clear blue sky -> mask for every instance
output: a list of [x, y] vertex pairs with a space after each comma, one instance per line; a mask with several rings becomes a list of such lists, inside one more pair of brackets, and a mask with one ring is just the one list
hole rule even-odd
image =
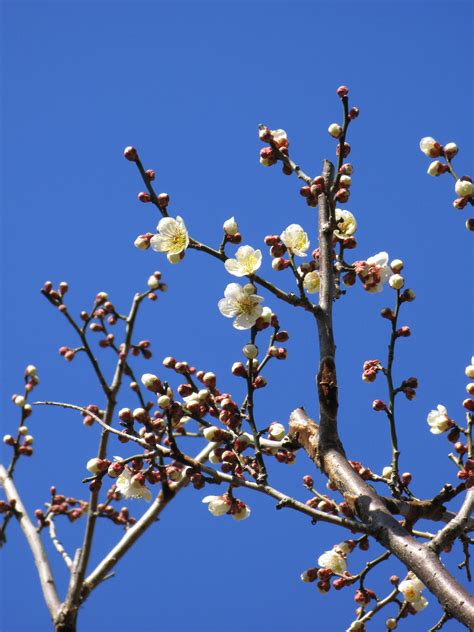
[[[399, 421], [403, 471], [416, 472], [412, 489], [421, 497], [433, 496], [447, 480], [456, 481], [445, 439], [429, 434], [425, 414], [439, 402], [461, 423], [465, 366], [472, 353], [472, 236], [464, 228], [466, 213], [452, 210], [452, 181], [426, 177], [427, 159], [417, 150], [420, 137], [431, 134], [442, 142], [457, 141], [462, 151], [456, 160], [461, 173], [472, 173], [472, 4], [468, 2], [61, 2], [3, 3], [2, 369], [1, 390], [3, 433], [18, 423], [9, 396], [20, 389], [25, 364], [37, 364], [41, 379], [38, 397], [82, 403], [102, 401], [90, 370], [82, 358], [67, 366], [56, 351], [62, 344], [75, 346], [74, 335], [38, 292], [45, 280], [70, 282], [69, 306], [76, 313], [89, 306], [97, 291], [106, 290], [122, 312], [153, 270], [161, 270], [171, 289], [158, 303], [144, 305], [136, 338], [153, 338], [154, 360], [136, 365], [138, 371], [160, 371], [161, 359], [170, 354], [217, 373], [222, 389], [239, 394], [243, 385], [228, 372], [246, 338], [218, 313], [216, 304], [230, 278], [218, 263], [191, 251], [180, 266], [170, 266], [161, 255], [132, 248], [135, 235], [155, 228], [157, 217], [152, 206], [139, 204], [135, 195], [143, 188], [135, 168], [122, 158], [123, 146], [138, 146], [146, 167], [157, 170], [157, 189], [172, 195], [171, 213], [183, 215], [193, 237], [218, 244], [223, 220], [235, 214], [247, 243], [259, 248], [266, 233], [278, 233], [291, 222], [301, 223], [314, 237], [315, 215], [299, 197], [297, 180], [258, 165], [258, 122], [288, 130], [293, 155], [308, 172], [318, 174], [324, 157], [333, 158], [335, 145], [325, 130], [341, 116], [335, 88], [345, 82], [362, 114], [349, 131], [355, 175], [349, 208], [359, 220], [357, 260], [384, 250], [406, 262], [406, 279], [418, 297], [404, 312], [403, 320], [413, 328], [413, 338], [401, 341], [397, 364], [398, 378], [417, 375], [422, 384], [415, 402], [401, 402]], [[322, 597], [298, 575], [345, 534], [288, 511], [276, 512], [271, 501], [242, 492], [253, 513], [245, 523], [213, 518], [200, 502], [205, 492], [184, 491], [164, 514], [162, 520], [118, 566], [117, 575], [95, 591], [80, 615], [81, 631], [240, 632], [339, 632], [349, 624], [355, 606], [348, 590]], [[367, 296], [358, 286], [337, 307], [336, 325], [341, 395], [341, 433], [351, 458], [362, 460], [378, 472], [389, 460], [388, 431], [383, 419], [369, 409], [373, 398], [385, 396], [382, 384], [364, 385], [360, 378], [363, 360], [385, 356], [388, 326], [377, 313], [393, 299], [393, 292]], [[31, 511], [47, 500], [51, 482], [68, 495], [81, 495], [85, 461], [96, 453], [97, 429], [85, 429], [74, 413], [39, 409], [28, 423], [36, 439], [34, 459], [19, 463], [17, 482]], [[317, 364], [315, 329], [308, 316], [265, 297], [291, 335], [288, 360], [268, 369], [269, 386], [258, 395], [257, 411], [261, 426], [272, 420], [286, 422], [290, 411], [300, 404], [317, 415], [314, 380]], [[50, 626], [28, 548], [13, 524], [2, 556], [1, 629], [5, 632], [45, 632]], [[315, 472], [302, 453], [295, 468], [274, 467], [274, 484], [305, 499], [300, 476]], [[93, 562], [120, 537], [120, 528], [102, 524]], [[435, 606], [407, 622], [404, 629], [413, 632], [433, 625], [440, 612]], [[70, 551], [78, 544], [83, 525], [58, 523], [59, 534]], [[368, 584], [384, 594], [389, 574], [403, 571], [396, 562]], [[284, 286], [290, 280], [272, 271], [267, 256], [263, 272]], [[53, 562], [64, 595], [65, 573], [54, 551]], [[355, 555], [349, 567], [356, 572], [367, 557]], [[458, 547], [450, 554], [452, 567], [462, 558]], [[135, 515], [144, 507], [136, 502], [130, 505]], [[382, 630], [382, 618], [371, 629]], [[125, 393], [122, 404], [134, 401]]]

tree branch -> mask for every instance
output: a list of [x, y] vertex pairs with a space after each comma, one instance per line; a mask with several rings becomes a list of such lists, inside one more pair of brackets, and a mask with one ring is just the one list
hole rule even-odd
[[4, 489], [7, 497], [9, 501], [15, 500], [15, 515], [22, 529], [33, 555], [45, 601], [52, 619], [54, 621], [59, 610], [61, 603], [56, 588], [55, 583], [48, 559], [42, 542], [40, 536], [31, 521], [12, 479], [8, 474], [4, 466], [0, 464], [0, 484]]

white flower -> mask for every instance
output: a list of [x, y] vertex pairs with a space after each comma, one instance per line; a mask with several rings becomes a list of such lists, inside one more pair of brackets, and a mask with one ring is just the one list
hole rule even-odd
[[215, 516], [219, 516], [227, 514], [231, 507], [231, 503], [230, 500], [222, 496], [218, 496], [210, 495], [202, 499], [202, 503], [208, 503], [208, 508], [211, 513]]
[[223, 227], [225, 233], [232, 236], [239, 232], [239, 228], [238, 230], [238, 225], [234, 217], [230, 218], [224, 222]]
[[389, 279], [389, 284], [391, 288], [398, 290], [402, 288], [403, 288], [405, 282], [403, 277], [399, 274], [393, 274]]
[[168, 253], [167, 256], [167, 261], [173, 265], [177, 264], [181, 262], [183, 253], [174, 254]]
[[303, 280], [303, 286], [306, 291], [311, 294], [319, 291], [320, 285], [320, 277], [318, 271], [313, 271], [306, 274]]
[[398, 589], [404, 596], [406, 601], [413, 603], [417, 602], [424, 598], [422, 597], [421, 592], [424, 588], [423, 583], [415, 576], [411, 577], [403, 581], [398, 585]]
[[152, 249], [158, 252], [163, 252], [169, 255], [177, 255], [183, 252], [189, 246], [189, 236], [185, 224], [181, 217], [177, 216], [176, 219], [168, 217], [162, 218], [158, 224], [157, 229], [158, 233], [151, 238], [150, 243]]
[[263, 309], [259, 303], [265, 299], [255, 294], [248, 294], [240, 284], [232, 283], [227, 285], [224, 294], [224, 298], [219, 301], [218, 307], [223, 316], [230, 318], [236, 317], [233, 326], [237, 329], [242, 330], [251, 328], [262, 313]]
[[278, 422], [272, 422], [269, 427], [269, 435], [272, 440], [280, 441], [286, 435], [286, 431], [284, 425]]
[[351, 236], [356, 232], [357, 228], [357, 222], [353, 214], [347, 210], [340, 209], [336, 208], [335, 215], [337, 227], [334, 231], [335, 236], [341, 239], [345, 239]]
[[334, 573], [340, 575], [344, 573], [347, 569], [347, 564], [345, 559], [342, 554], [337, 551], [333, 549], [325, 552], [318, 558], [318, 565], [323, 568], [326, 568], [330, 570]]
[[474, 379], [474, 355], [471, 359], [471, 364], [467, 366], [465, 370], [465, 374], [468, 378], [473, 379]]
[[237, 521], [239, 521], [247, 519], [250, 515], [251, 511], [250, 507], [249, 507], [243, 503], [241, 503], [241, 504], [237, 510], [232, 514], [232, 518], [236, 520]]
[[126, 498], [143, 499], [150, 503], [152, 496], [150, 490], [139, 480], [134, 477], [129, 470], [125, 468], [116, 481], [116, 489]]
[[450, 426], [450, 421], [447, 415], [447, 410], [445, 406], [440, 404], [437, 406], [437, 410], [431, 410], [428, 415], [427, 419], [427, 423], [429, 424], [431, 433], [436, 434], [440, 434], [446, 431]]
[[278, 129], [276, 130], [271, 130], [271, 134], [274, 142], [279, 148], [288, 146], [288, 141], [286, 131], [282, 129]]
[[308, 250], [310, 243], [307, 234], [299, 224], [291, 224], [284, 230], [280, 236], [280, 238], [283, 243], [293, 255], [303, 257], [307, 255], [306, 251]]
[[471, 181], [465, 180], [457, 180], [455, 187], [455, 191], [459, 197], [468, 197], [474, 195], [474, 186]]
[[353, 550], [353, 547], [346, 541], [344, 541], [336, 545], [334, 545], [333, 549], [337, 552], [343, 555], [347, 555], [349, 553]]
[[239, 277], [250, 275], [260, 268], [262, 260], [262, 254], [260, 250], [255, 250], [250, 246], [240, 246], [235, 255], [235, 259], [230, 258], [226, 260], [224, 264], [227, 271], [232, 275]]
[[384, 284], [392, 274], [391, 268], [388, 264], [389, 255], [385, 252], [381, 252], [365, 260], [369, 267], [368, 274], [370, 278], [369, 284], [364, 280], [366, 292], [375, 293], [382, 291]]
[[435, 157], [440, 155], [441, 148], [438, 142], [434, 138], [430, 137], [425, 137], [421, 139], [419, 146], [422, 152], [426, 155], [430, 157]]

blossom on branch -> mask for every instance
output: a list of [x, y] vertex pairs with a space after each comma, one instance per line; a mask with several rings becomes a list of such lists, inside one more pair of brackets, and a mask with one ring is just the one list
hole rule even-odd
[[260, 250], [255, 250], [250, 246], [241, 246], [235, 254], [235, 258], [230, 258], [226, 260], [224, 264], [227, 271], [232, 275], [237, 277], [241, 277], [252, 274], [260, 268], [262, 260], [262, 254]]
[[444, 432], [453, 425], [447, 414], [447, 410], [445, 406], [439, 404], [436, 410], [431, 410], [427, 418], [427, 423], [429, 424], [431, 433], [436, 434], [440, 434]]
[[177, 215], [176, 219], [168, 217], [162, 218], [158, 224], [157, 229], [158, 233], [151, 238], [150, 243], [153, 250], [165, 253], [169, 256], [173, 257], [179, 255], [185, 251], [189, 244], [189, 236], [186, 227], [182, 218]]
[[337, 227], [334, 231], [335, 236], [340, 239], [345, 239], [354, 235], [357, 229], [357, 222], [353, 214], [347, 210], [340, 209], [336, 208], [335, 215]]
[[366, 291], [370, 293], [376, 293], [381, 292], [385, 283], [393, 273], [388, 263], [389, 255], [385, 252], [381, 252], [363, 261], [355, 262], [354, 267], [355, 270], [362, 282]]
[[243, 286], [236, 283], [227, 284], [224, 294], [224, 298], [219, 301], [218, 307], [222, 315], [228, 318], [236, 317], [233, 326], [237, 329], [242, 330], [249, 329], [253, 326], [264, 310], [260, 304], [264, 299], [254, 293], [254, 287], [250, 284]]
[[414, 606], [415, 610], [419, 611], [425, 608], [428, 604], [428, 603], [421, 593], [425, 587], [421, 581], [414, 575], [410, 572], [408, 579], [404, 580], [398, 585], [398, 589], [403, 595], [406, 601]]
[[143, 474], [133, 475], [126, 467], [117, 479], [116, 484], [117, 491], [121, 493], [126, 498], [143, 499], [150, 503], [152, 496], [150, 490], [145, 486], [142, 480]]
[[284, 230], [280, 236], [280, 239], [290, 252], [291, 254], [302, 257], [306, 256], [310, 243], [307, 234], [299, 224], [291, 224]]
[[318, 565], [323, 568], [329, 569], [334, 573], [338, 575], [342, 575], [347, 569], [347, 565], [346, 560], [341, 551], [338, 548], [337, 550], [333, 548], [332, 550], [324, 552], [318, 559]]
[[313, 271], [306, 274], [303, 280], [303, 286], [306, 291], [311, 294], [319, 292], [320, 284], [320, 277], [318, 271]]

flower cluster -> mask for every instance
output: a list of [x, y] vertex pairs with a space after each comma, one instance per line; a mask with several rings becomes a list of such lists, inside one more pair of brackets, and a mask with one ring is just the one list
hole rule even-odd
[[216, 517], [224, 515], [231, 515], [233, 519], [239, 521], [244, 520], [250, 516], [251, 510], [243, 501], [236, 499], [228, 494], [225, 494], [221, 496], [210, 495], [202, 499], [202, 502], [208, 504], [208, 509], [212, 515], [216, 516]]
[[426, 599], [421, 593], [425, 587], [422, 583], [413, 573], [409, 573], [408, 577], [398, 585], [398, 589], [403, 595], [405, 599], [413, 608], [417, 612], [421, 611], [428, 605], [428, 601]]

